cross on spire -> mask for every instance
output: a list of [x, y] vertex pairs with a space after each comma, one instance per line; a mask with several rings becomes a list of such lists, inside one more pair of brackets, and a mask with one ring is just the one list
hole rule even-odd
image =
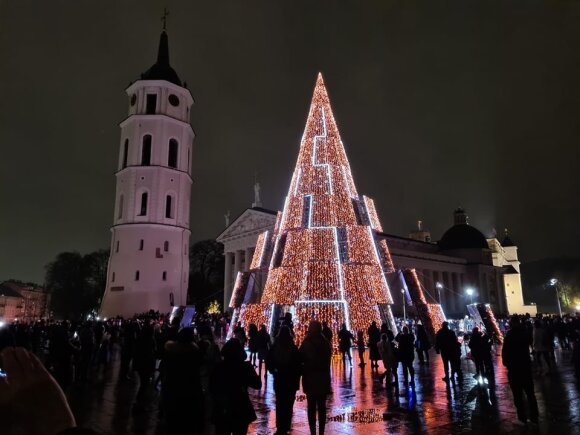
[[162, 15], [161, 19], [163, 23], [163, 31], [166, 31], [167, 29], [167, 18], [169, 14], [169, 12], [166, 7], [165, 9], [164, 7], [163, 17]]

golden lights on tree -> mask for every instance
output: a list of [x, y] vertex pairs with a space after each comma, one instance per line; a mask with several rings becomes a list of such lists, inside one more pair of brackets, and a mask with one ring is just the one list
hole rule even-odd
[[[298, 341], [303, 337], [310, 320], [326, 321], [334, 331], [344, 322], [351, 331], [366, 330], [372, 321], [394, 323], [389, 305], [392, 301], [385, 274], [394, 270], [391, 257], [385, 240], [377, 241], [374, 232], [381, 232], [382, 228], [372, 199], [358, 195], [322, 77], [320, 74], [317, 80], [297, 161], [282, 214], [278, 217], [273, 233], [260, 236], [251, 265], [252, 269], [267, 268], [268, 276], [264, 287], [260, 292], [260, 303], [242, 307], [244, 298], [236, 296], [237, 282], [232, 305], [238, 309], [239, 317], [245, 326], [250, 323], [250, 314], [255, 321], [260, 306], [276, 306], [293, 311]], [[251, 283], [240, 278], [240, 294]], [[264, 260], [264, 251], [269, 251], [268, 259]], [[272, 249], [263, 248], [268, 244]]]

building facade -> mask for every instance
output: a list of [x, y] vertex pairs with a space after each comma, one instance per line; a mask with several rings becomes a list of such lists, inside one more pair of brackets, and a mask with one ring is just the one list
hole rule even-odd
[[168, 313], [173, 305], [184, 305], [186, 301], [189, 273], [190, 212], [192, 147], [194, 133], [190, 123], [190, 114], [193, 98], [169, 63], [168, 34], [163, 30], [160, 40], [157, 62], [126, 90], [129, 100], [128, 117], [120, 124], [121, 134], [119, 157], [116, 175], [116, 192], [111, 242], [111, 253], [108, 268], [107, 283], [100, 314], [105, 317], [128, 316], [152, 309]]
[[28, 284], [15, 281], [6, 281], [0, 284], [0, 321], [9, 322], [17, 321], [30, 322], [45, 318], [49, 316], [48, 308], [50, 300], [50, 295], [46, 292], [44, 288], [32, 284]]
[[[537, 306], [524, 304], [517, 252], [517, 248], [509, 238], [501, 242], [496, 238], [486, 239], [481, 232], [469, 224], [467, 213], [459, 207], [453, 214], [453, 225], [444, 234], [438, 242], [431, 241], [431, 234], [419, 225], [417, 230], [406, 237], [383, 233], [379, 233], [379, 237], [385, 239], [389, 248], [395, 268], [399, 270], [414, 268], [429, 302], [440, 303], [446, 315], [451, 318], [459, 318], [467, 314], [466, 305], [473, 302], [490, 303], [497, 314], [531, 313], [535, 314]], [[272, 222], [269, 227], [265, 227], [267, 219], [256, 225], [246, 212], [237, 217], [218, 239], [229, 249], [230, 256], [226, 258], [226, 278], [230, 291], [225, 293], [224, 306], [228, 307], [231, 296], [231, 284], [236, 281], [237, 271], [244, 271], [246, 248], [250, 254], [255, 247], [259, 233], [273, 228], [277, 212], [265, 209], [262, 213], [269, 213]], [[392, 309], [395, 315], [403, 316], [403, 296], [395, 282], [390, 283], [394, 303]], [[241, 267], [231, 267], [236, 262], [230, 257], [237, 252], [240, 258], [238, 263]], [[228, 270], [228, 258], [230, 266]]]
[[[224, 277], [224, 298], [223, 305], [225, 310], [228, 307], [232, 294], [236, 278], [239, 272], [247, 271], [249, 269], [256, 246], [258, 237], [262, 232], [273, 229], [276, 220], [277, 212], [259, 207], [255, 206], [246, 210], [239, 216], [218, 236], [216, 240], [224, 245], [225, 266]], [[261, 203], [255, 201], [253, 205]]]

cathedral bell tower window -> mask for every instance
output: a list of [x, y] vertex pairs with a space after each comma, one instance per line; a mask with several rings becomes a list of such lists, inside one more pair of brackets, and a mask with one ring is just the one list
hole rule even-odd
[[145, 216], [147, 215], [148, 201], [148, 194], [147, 192], [143, 192], [141, 195], [141, 200], [139, 216]]
[[122, 165], [122, 169], [123, 169], [127, 167], [128, 159], [128, 154], [129, 140], [127, 139], [125, 139], [123, 150], [123, 156]]
[[166, 198], [166, 202], [165, 217], [170, 219], [174, 218], [173, 205], [173, 198], [171, 195], [167, 195]]
[[156, 114], [157, 96], [156, 94], [147, 94], [146, 99], [146, 114]]
[[141, 165], [145, 166], [149, 166], [151, 163], [151, 147], [152, 139], [151, 135], [146, 135], [143, 137], [142, 152]]
[[169, 140], [168, 161], [168, 166], [172, 168], [176, 168], [177, 167], [178, 155], [178, 143], [175, 139], [171, 139]]
[[121, 194], [119, 198], [118, 209], [118, 214], [117, 218], [120, 219], [122, 219], [123, 215], [124, 201], [124, 196], [122, 195]]

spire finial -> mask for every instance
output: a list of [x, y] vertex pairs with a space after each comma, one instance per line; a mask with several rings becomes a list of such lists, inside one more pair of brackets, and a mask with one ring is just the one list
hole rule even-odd
[[164, 7], [163, 15], [161, 18], [161, 19], [163, 23], [163, 31], [166, 31], [167, 29], [167, 18], [169, 14], [169, 12], [166, 7], [165, 9]]

